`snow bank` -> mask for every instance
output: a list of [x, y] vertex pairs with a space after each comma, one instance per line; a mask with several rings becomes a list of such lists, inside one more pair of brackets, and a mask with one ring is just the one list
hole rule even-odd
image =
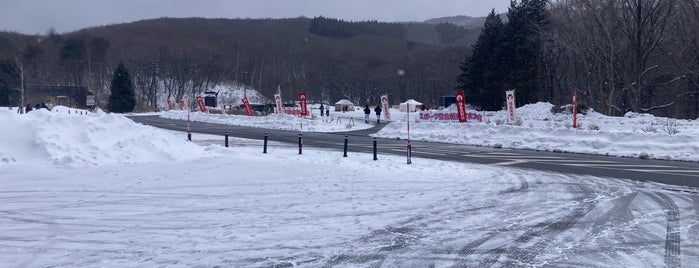
[[169, 132], [136, 123], [120, 115], [101, 112], [94, 113], [62, 107], [55, 107], [52, 111], [44, 110], [36, 110], [26, 114], [21, 114], [5, 109], [0, 109], [0, 123], [5, 131], [0, 132], [0, 165], [17, 164], [49, 163], [72, 166], [125, 163], [135, 163], [189, 160], [199, 158], [208, 154], [206, 148], [195, 145]]

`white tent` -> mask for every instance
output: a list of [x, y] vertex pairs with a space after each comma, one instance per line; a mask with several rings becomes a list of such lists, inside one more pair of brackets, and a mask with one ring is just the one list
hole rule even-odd
[[342, 99], [335, 103], [335, 111], [339, 112], [342, 111], [354, 111], [354, 105], [351, 101], [344, 99]]
[[421, 109], [422, 105], [423, 104], [412, 99], [410, 99], [405, 102], [399, 104], [399, 108], [401, 112], [407, 112], [409, 106], [410, 112], [415, 112]]

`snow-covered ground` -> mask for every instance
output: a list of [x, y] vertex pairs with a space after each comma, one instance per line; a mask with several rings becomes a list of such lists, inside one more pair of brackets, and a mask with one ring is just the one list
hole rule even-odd
[[[3, 267], [268, 267], [280, 266], [401, 267], [525, 266], [584, 267], [690, 267], [699, 263], [699, 199], [697, 189], [619, 180], [514, 169], [506, 167], [434, 161], [417, 161], [407, 166], [403, 157], [382, 156], [378, 162], [368, 157], [341, 157], [335, 152], [307, 148], [300, 156], [292, 145], [275, 144], [263, 155], [259, 141], [237, 140], [231, 148], [210, 144], [213, 137], [195, 134], [195, 142], [186, 142], [180, 134], [137, 124], [122, 116], [100, 112], [82, 114], [61, 106], [52, 111], [40, 110], [21, 115], [5, 108], [0, 109], [0, 178], [0, 259]], [[514, 147], [536, 145], [535, 141], [508, 142], [495, 133], [524, 137], [536, 134], [558, 140], [571, 139], [570, 148], [580, 148], [584, 137], [596, 134], [606, 138], [621, 132], [625, 138], [649, 136], [646, 140], [629, 143], [640, 145], [652, 138], [666, 139], [680, 150], [697, 145], [682, 137], [696, 135], [694, 121], [680, 121], [680, 134], [647, 133], [637, 130], [659, 119], [641, 115], [618, 119], [592, 114], [581, 118], [583, 124], [599, 124], [599, 131], [565, 129], [564, 115], [547, 115], [542, 108], [531, 108], [539, 112], [528, 115], [522, 107], [523, 126], [514, 127], [491, 124], [442, 124], [411, 121], [411, 138], [444, 141], [493, 132], [488, 141]], [[279, 116], [264, 119], [230, 116], [230, 124], [253, 119], [258, 127], [281, 128], [291, 118]], [[393, 110], [393, 122], [377, 135], [405, 137], [406, 118]], [[608, 139], [598, 152], [617, 154], [612, 148], [621, 148]], [[657, 156], [668, 148], [652, 143], [645, 152]], [[334, 124], [317, 119], [316, 131], [337, 131], [325, 126]], [[306, 120], [303, 129], [309, 132], [314, 120]], [[501, 116], [500, 112], [488, 116], [492, 122]], [[208, 120], [209, 115], [198, 114], [197, 120]], [[344, 116], [364, 117], [355, 111]], [[666, 152], [676, 159], [682, 155]]]

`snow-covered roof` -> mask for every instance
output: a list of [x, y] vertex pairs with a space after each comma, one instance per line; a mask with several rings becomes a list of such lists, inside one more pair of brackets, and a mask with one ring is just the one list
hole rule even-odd
[[350, 101], [345, 99], [341, 99], [343, 100], [340, 100], [334, 104], [340, 104], [342, 105], [347, 104], [352, 105], [354, 104]]
[[406, 102], [404, 102], [400, 104], [405, 104], [409, 103], [413, 105], [420, 105], [423, 103], [418, 102], [413, 99], [411, 99], [407, 100]]

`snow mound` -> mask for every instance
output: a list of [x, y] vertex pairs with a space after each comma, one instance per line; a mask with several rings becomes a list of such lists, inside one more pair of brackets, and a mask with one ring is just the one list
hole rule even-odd
[[56, 107], [51, 111], [41, 109], [22, 114], [7, 110], [0, 110], [0, 123], [6, 131], [0, 132], [0, 165], [47, 163], [69, 166], [155, 162], [169, 161], [192, 160], [210, 154], [205, 148], [188, 142], [182, 137], [177, 136], [173, 133], [135, 123], [124, 116], [99, 112], [95, 113], [63, 107]]

